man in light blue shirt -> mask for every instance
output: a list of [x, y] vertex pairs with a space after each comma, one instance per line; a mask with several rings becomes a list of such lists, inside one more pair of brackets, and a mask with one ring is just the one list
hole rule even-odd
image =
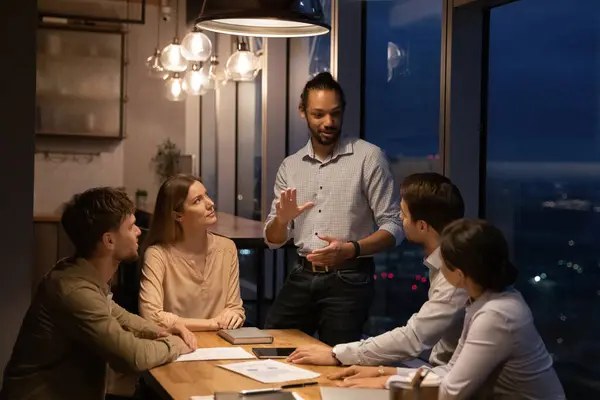
[[333, 345], [359, 339], [373, 299], [373, 254], [393, 248], [404, 238], [399, 217], [399, 197], [389, 165], [381, 148], [362, 140], [340, 137], [345, 103], [342, 87], [327, 73], [321, 73], [307, 83], [301, 98], [300, 113], [306, 119], [311, 137], [304, 148], [284, 160], [277, 173], [275, 185], [275, 196], [270, 213], [265, 223], [264, 237], [270, 248], [278, 248], [292, 238], [298, 249], [298, 264], [290, 274], [271, 309], [266, 322], [266, 328], [279, 329], [299, 329], [311, 335], [316, 331], [323, 342]]

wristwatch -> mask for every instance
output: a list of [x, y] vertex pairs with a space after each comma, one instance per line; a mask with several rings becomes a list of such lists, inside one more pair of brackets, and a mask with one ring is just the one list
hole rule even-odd
[[355, 252], [352, 258], [352, 259], [356, 259], [357, 258], [361, 255], [361, 251], [359, 243], [356, 241], [349, 241], [349, 243], [350, 243], [354, 246]]

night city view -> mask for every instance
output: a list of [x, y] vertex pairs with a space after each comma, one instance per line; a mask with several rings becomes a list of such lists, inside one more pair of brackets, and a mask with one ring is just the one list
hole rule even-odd
[[[600, 398], [600, 314], [596, 311], [600, 305], [600, 181], [600, 0], [520, 0], [491, 10], [490, 20], [486, 166], [482, 216], [501, 228], [510, 244], [514, 262], [519, 270], [518, 287], [532, 309], [536, 326], [555, 362], [555, 366], [568, 397], [572, 399]], [[381, 147], [388, 157], [397, 182], [413, 172], [441, 171], [439, 131], [442, 0], [393, 0], [389, 1], [366, 1], [366, 45], [364, 83], [364, 139]], [[421, 249], [413, 244], [404, 242], [394, 250], [376, 256], [376, 296], [364, 334], [376, 335], [402, 325], [416, 312], [427, 298], [429, 283]], [[311, 66], [311, 73], [322, 71], [330, 51], [328, 40], [317, 39]], [[307, 132], [289, 132], [292, 153], [305, 143]], [[244, 281], [254, 281], [253, 271], [242, 269], [242, 290], [250, 299], [253, 286], [244, 287]], [[241, 250], [240, 263], [250, 265], [254, 256], [249, 250]], [[255, 175], [260, 188], [260, 163], [258, 159]], [[260, 210], [257, 206], [254, 218], [260, 219]], [[294, 263], [294, 256], [289, 256], [288, 267]], [[260, 190], [256, 190], [254, 198], [260, 200]]]
[[[555, 366], [569, 398], [599, 398], [600, 392], [600, 314], [596, 311], [600, 304], [600, 191], [600, 3], [596, 0], [521, 0], [492, 10], [490, 17], [489, 84], [487, 131], [487, 153], [484, 216], [502, 229], [509, 242], [520, 276], [517, 286], [531, 307], [537, 327], [555, 361]], [[398, 182], [407, 174], [419, 171], [440, 171], [439, 154], [440, 62], [441, 36], [441, 0], [367, 2], [367, 33], [365, 117], [365, 139], [381, 146], [387, 153]], [[416, 246], [404, 243], [394, 251], [377, 257], [376, 300], [366, 334], [378, 334], [404, 323], [420, 306], [427, 296], [427, 270], [422, 264], [423, 254]], [[391, 67], [382, 56], [386, 51], [401, 59]]]

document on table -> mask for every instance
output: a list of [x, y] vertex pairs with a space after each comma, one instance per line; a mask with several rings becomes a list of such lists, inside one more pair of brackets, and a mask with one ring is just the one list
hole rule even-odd
[[175, 362], [194, 361], [223, 360], [248, 359], [255, 359], [255, 356], [240, 347], [223, 347], [219, 348], [202, 348], [190, 353], [182, 355], [175, 360]]
[[218, 366], [251, 378], [263, 383], [274, 383], [310, 379], [320, 376], [320, 374], [294, 366], [273, 360], [262, 360], [256, 361], [219, 365]]

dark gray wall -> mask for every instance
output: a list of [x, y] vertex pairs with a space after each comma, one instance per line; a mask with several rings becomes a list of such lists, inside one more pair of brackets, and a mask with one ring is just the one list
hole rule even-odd
[[33, 199], [34, 165], [35, 87], [36, 0], [5, 0], [0, 2], [0, 47], [2, 54], [0, 64], [0, 253], [0, 316], [2, 323], [0, 331], [0, 368], [2, 372], [9, 357], [24, 314], [30, 302], [31, 273], [33, 260]]

